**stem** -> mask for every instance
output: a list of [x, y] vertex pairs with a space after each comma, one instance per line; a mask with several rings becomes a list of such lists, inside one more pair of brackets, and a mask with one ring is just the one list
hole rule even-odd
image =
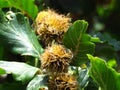
[[101, 90], [100, 86], [98, 90]]
[[35, 58], [35, 67], [39, 66], [38, 65], [39, 59], [37, 58]]
[[79, 75], [79, 67], [76, 67], [76, 74]]

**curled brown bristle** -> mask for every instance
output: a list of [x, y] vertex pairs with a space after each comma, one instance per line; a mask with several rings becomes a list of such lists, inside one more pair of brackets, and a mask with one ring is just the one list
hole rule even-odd
[[41, 37], [42, 41], [44, 41], [46, 45], [51, 44], [52, 41], [54, 40], [59, 43], [63, 42], [62, 41], [62, 38], [64, 33], [67, 32], [68, 28], [69, 28], [71, 19], [68, 17], [64, 15], [61, 15], [52, 10], [48, 9], [48, 10], [40, 12], [37, 17], [36, 20], [36, 25], [37, 35], [38, 33]]
[[72, 53], [68, 48], [67, 50], [64, 46], [60, 45], [54, 44], [52, 46], [47, 48], [43, 54], [41, 56], [41, 60], [42, 68], [47, 70], [51, 72], [67, 72], [68, 70], [69, 63], [71, 62], [72, 57]]
[[78, 90], [78, 83], [75, 77], [74, 76], [67, 73], [60, 73], [62, 74], [57, 74], [57, 75], [50, 78], [48, 86], [49, 90]]

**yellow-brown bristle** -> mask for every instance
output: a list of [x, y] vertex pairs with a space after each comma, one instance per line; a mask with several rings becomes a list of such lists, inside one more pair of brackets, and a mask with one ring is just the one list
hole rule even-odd
[[37, 17], [36, 20], [36, 26], [37, 34], [38, 34], [40, 35], [42, 40], [46, 42], [44, 43], [50, 44], [48, 43], [52, 42], [53, 39], [55, 39], [55, 41], [59, 43], [60, 40], [60, 43], [64, 33], [67, 32], [68, 29], [70, 25], [71, 18], [68, 17], [64, 15], [59, 14], [52, 10], [48, 9], [48, 10], [40, 12]]
[[72, 57], [72, 53], [68, 48], [67, 50], [64, 46], [60, 45], [54, 44], [52, 46], [47, 48], [43, 54], [41, 56], [41, 62], [42, 68], [47, 70], [51, 72], [59, 72], [57, 73], [62, 72], [67, 72], [68, 70], [69, 63], [71, 62]]
[[67, 73], [63, 73], [59, 74], [50, 78], [48, 86], [49, 88], [49, 90], [78, 90], [78, 83], [75, 77], [76, 76], [71, 75]]

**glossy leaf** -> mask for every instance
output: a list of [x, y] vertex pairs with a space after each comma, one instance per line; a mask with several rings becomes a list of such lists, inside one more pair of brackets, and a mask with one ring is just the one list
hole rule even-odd
[[10, 61], [12, 62], [4, 61], [0, 61], [0, 68], [4, 69], [5, 70], [7, 74], [12, 74], [14, 78], [18, 81], [26, 82], [27, 81], [31, 80], [39, 69], [35, 67], [33, 67], [27, 64], [18, 62], [14, 62]]
[[85, 88], [87, 85], [89, 81], [88, 78], [89, 80], [88, 69], [83, 69], [79, 71], [79, 76], [78, 81], [80, 84], [80, 88]]
[[38, 75], [32, 79], [29, 83], [27, 87], [27, 90], [40, 90], [44, 88], [46, 90], [47, 89], [47, 85], [48, 77], [45, 75]]
[[[16, 53], [23, 55], [28, 55], [36, 57], [40, 57], [39, 56], [43, 51], [42, 47], [40, 45], [34, 32], [32, 31], [27, 18], [22, 15], [23, 14], [18, 13], [16, 14], [12, 12], [8, 12], [6, 15], [6, 16], [2, 13], [2, 11], [0, 11], [0, 39], [1, 43], [5, 43], [3, 44], [7, 45], [8, 49], [11, 49]], [[6, 20], [5, 17], [7, 18]]]
[[105, 61], [105, 60], [102, 59], [97, 57], [93, 57], [92, 55], [88, 55], [89, 60], [90, 58], [91, 66], [90, 71], [90, 75], [99, 86], [100, 86], [101, 90], [120, 90], [120, 73], [117, 72], [112, 68], [108, 65], [107, 64]]
[[86, 62], [87, 60], [88, 62], [88, 59], [86, 55], [87, 54], [93, 54], [94, 52], [95, 45], [89, 40], [91, 40], [91, 36], [87, 34], [86, 35], [87, 26], [88, 28], [88, 23], [86, 21], [82, 20], [77, 20], [79, 21], [75, 21], [71, 27], [70, 27], [68, 31], [64, 36], [63, 41], [65, 46], [70, 49], [72, 50], [74, 55], [73, 60], [71, 64], [72, 65], [78, 66]]
[[32, 19], [36, 19], [35, 18], [38, 12], [38, 8], [37, 7], [34, 3], [34, 0], [0, 0], [0, 8], [8, 7], [12, 7], [16, 8], [20, 10], [25, 14]]
[[102, 43], [104, 42], [99, 39], [101, 38], [96, 37], [91, 37], [91, 41], [94, 42]]

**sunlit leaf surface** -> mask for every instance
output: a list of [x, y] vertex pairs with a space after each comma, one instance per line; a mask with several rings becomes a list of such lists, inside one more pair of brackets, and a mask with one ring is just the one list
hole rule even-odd
[[37, 15], [38, 11], [38, 10], [37, 6], [36, 6], [34, 1], [36, 0], [0, 0], [0, 8], [13, 7], [17, 9], [21, 10], [21, 12], [29, 17], [34, 20]]
[[39, 69], [37, 68], [24, 63], [16, 62], [1, 61], [0, 61], [0, 68], [1, 68], [6, 71], [7, 74], [12, 74], [13, 75], [13, 79], [14, 78], [18, 81], [26, 82], [27, 81], [31, 80]]
[[117, 73], [114, 69], [107, 65], [107, 64], [103, 59], [96, 57], [91, 56], [93, 55], [88, 55], [88, 57], [90, 60], [91, 64], [90, 75], [99, 86], [100, 86], [101, 90], [120, 90], [120, 73]]
[[91, 39], [91, 35], [90, 37], [87, 33], [86, 35], [87, 26], [88, 28], [88, 23], [86, 21], [82, 20], [77, 20], [79, 21], [75, 21], [71, 27], [70, 27], [68, 31], [65, 35], [63, 39], [63, 41], [66, 47], [72, 50], [74, 55], [73, 59], [74, 57], [74, 59], [72, 63], [70, 64], [75, 65], [80, 65], [86, 62], [87, 60], [88, 62], [88, 59], [86, 55], [87, 54], [93, 54], [94, 52], [95, 44], [90, 41]]
[[18, 13], [16, 14], [10, 11], [11, 12], [8, 12], [5, 16], [2, 12], [1, 10], [0, 12], [0, 42], [1, 40], [0, 44], [1, 43], [6, 45], [8, 49], [11, 49], [16, 53], [23, 55], [28, 55], [36, 57], [40, 57], [39, 56], [43, 51], [43, 50], [39, 43], [38, 42], [37, 38], [34, 32], [32, 31], [27, 18], [22, 15], [23, 14]]
[[48, 76], [44, 75], [37, 75], [37, 76], [33, 78], [34, 79], [30, 81], [27, 87], [27, 90], [43, 90], [41, 89], [45, 90], [44, 89], [46, 90], [47, 88], [47, 86]]

